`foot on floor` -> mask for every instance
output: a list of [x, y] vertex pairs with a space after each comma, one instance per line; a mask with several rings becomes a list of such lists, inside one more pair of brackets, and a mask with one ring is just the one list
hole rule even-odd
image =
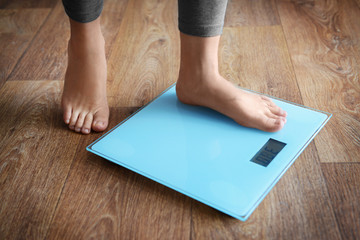
[[64, 122], [69, 125], [70, 129], [84, 134], [88, 134], [93, 130], [98, 132], [106, 129], [108, 125], [109, 111], [107, 100], [106, 89], [107, 72], [104, 45], [105, 43], [101, 34], [97, 37], [87, 38], [80, 41], [73, 39], [69, 39], [68, 54], [68, 67], [66, 72], [61, 104], [63, 111]]

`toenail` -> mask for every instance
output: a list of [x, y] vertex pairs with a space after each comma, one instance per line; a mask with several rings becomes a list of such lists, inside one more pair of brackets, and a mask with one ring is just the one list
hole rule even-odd
[[68, 119], [64, 121], [66, 122], [64, 123], [69, 124], [70, 120]]
[[69, 128], [72, 130], [74, 130], [74, 125], [70, 125]]
[[76, 132], [80, 132], [81, 129], [78, 127], [76, 127], [75, 130]]
[[90, 132], [89, 129], [85, 128], [87, 129], [82, 130], [84, 131], [84, 133], [88, 134]]
[[96, 126], [101, 126], [105, 123], [101, 122], [98, 122], [97, 121]]

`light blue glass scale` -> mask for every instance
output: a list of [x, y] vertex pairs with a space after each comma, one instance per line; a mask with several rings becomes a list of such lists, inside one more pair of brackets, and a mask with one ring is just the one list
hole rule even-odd
[[87, 150], [173, 189], [238, 219], [245, 221], [304, 149], [330, 118], [331, 114], [308, 108], [278, 99], [271, 99], [288, 113], [287, 122], [281, 131], [273, 133], [264, 132], [256, 129], [242, 127], [229, 118], [210, 109], [202, 107], [186, 105], [177, 100], [174, 84], [147, 105], [140, 109], [86, 148]]

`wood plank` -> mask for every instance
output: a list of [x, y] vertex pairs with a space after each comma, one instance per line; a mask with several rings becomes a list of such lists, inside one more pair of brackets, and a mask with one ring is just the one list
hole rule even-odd
[[101, 27], [106, 43], [105, 50], [107, 59], [109, 59], [115, 40], [115, 38], [120, 28], [121, 24], [128, 2], [128, 0], [104, 0], [104, 6], [103, 11], [101, 15]]
[[195, 203], [192, 208], [192, 239], [297, 239], [301, 240], [306, 239], [341, 239], [337, 224], [329, 198], [325, 182], [322, 176], [314, 143], [311, 143], [308, 147], [289, 169], [280, 180], [246, 222], [241, 222], [204, 205], [199, 203]]
[[[68, 18], [64, 11], [63, 6], [61, 1], [58, 2], [46, 23], [44, 25], [23, 57], [9, 77], [9, 80], [41, 80], [45, 79], [60, 80], [64, 79], [67, 63], [67, 43], [70, 36], [70, 27], [68, 22]], [[102, 29], [106, 43], [106, 51], [107, 57], [111, 50], [112, 44], [120, 26], [121, 20], [128, 0], [123, 0], [113, 1], [105, 1], [105, 4], [101, 19], [102, 25]]]
[[294, 74], [288, 52], [285, 39], [280, 26], [264, 26], [262, 27], [249, 27], [225, 28], [221, 39], [219, 53], [219, 64], [221, 74], [230, 81], [243, 87], [298, 103], [302, 103]]
[[21, 238], [40, 239], [44, 238], [51, 220], [71, 164], [75, 154], [80, 135], [66, 130], [66, 126], [62, 122], [62, 118], [58, 103], [62, 84], [56, 81], [13, 81], [5, 84], [0, 91], [0, 199], [0, 239], [17, 239]]
[[[323, 179], [315, 146], [312, 142], [288, 171], [246, 222], [241, 222], [199, 203], [195, 203], [192, 208], [193, 223], [192, 228], [192, 239], [340, 239], [339, 233], [329, 199], [325, 183]], [[221, 74], [231, 81], [244, 87], [299, 103], [302, 103], [281, 26], [265, 26], [263, 27], [249, 27], [225, 28], [221, 41], [220, 58]]]
[[25, 0], [27, 1], [21, 0], [0, 0], [0, 9], [10, 9], [37, 8], [53, 8], [57, 1], [51, 0]]
[[4, 84], [6, 80], [18, 61], [21, 56], [29, 45], [39, 28], [42, 24], [48, 15], [51, 9], [17, 9], [15, 10], [0, 10], [0, 43], [1, 47], [0, 58], [0, 88]]
[[343, 239], [360, 239], [360, 210], [359, 206], [360, 192], [360, 163], [343, 164], [329, 163], [323, 163], [321, 167], [328, 186], [330, 197], [341, 232]]
[[136, 107], [144, 105], [177, 80], [178, 73], [180, 52], [179, 47], [179, 36], [177, 28], [177, 2], [164, 0], [159, 1], [153, 0], [146, 1], [138, 0], [129, 1], [129, 3], [121, 26], [115, 41], [113, 50], [109, 60], [108, 92], [109, 96], [118, 96], [118, 102], [117, 106], [129, 106]]
[[[79, 145], [72, 169], [66, 184], [47, 238], [52, 239], [85, 239], [89, 238], [102, 239], [166, 239], [172, 236], [178, 239], [187, 239], [190, 235], [190, 222], [191, 200], [183, 195], [119, 166], [86, 151], [85, 147], [95, 140], [99, 136], [93, 135], [83, 139]], [[124, 119], [138, 108], [111, 108], [111, 117], [110, 122], [112, 127]]]
[[257, 26], [276, 25], [280, 25], [280, 20], [277, 12], [276, 1], [274, 0], [229, 0], [225, 20], [225, 27], [248, 26]]
[[360, 125], [360, 86], [359, 82], [360, 58], [360, 11], [355, 2], [348, 0], [339, 2], [334, 1], [292, 2], [279, 1], [278, 7], [284, 31], [286, 37], [298, 82], [305, 105], [333, 113], [333, 117], [325, 128], [318, 136], [315, 141], [322, 162], [360, 162], [360, 137], [359, 133]]
[[42, 27], [29, 48], [9, 77], [9, 80], [44, 80], [42, 79], [60, 80], [64, 78], [66, 67], [66, 60], [67, 41], [69, 37], [69, 26], [63, 8], [61, 1], [58, 1], [50, 16]]
[[360, 0], [355, 0], [358, 5], [359, 9], [360, 7]]

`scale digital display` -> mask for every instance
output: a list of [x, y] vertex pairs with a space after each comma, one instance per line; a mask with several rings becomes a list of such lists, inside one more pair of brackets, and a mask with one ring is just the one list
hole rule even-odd
[[252, 162], [256, 163], [265, 167], [267, 167], [270, 163], [285, 146], [287, 144], [270, 138], [266, 143], [255, 155], [251, 160]]

